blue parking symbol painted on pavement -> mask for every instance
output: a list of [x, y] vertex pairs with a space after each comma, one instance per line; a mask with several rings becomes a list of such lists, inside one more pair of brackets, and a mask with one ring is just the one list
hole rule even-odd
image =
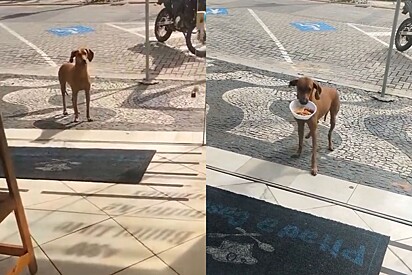
[[225, 8], [207, 8], [206, 10], [206, 14], [217, 15], [226, 15], [228, 14], [228, 10]]
[[323, 22], [292, 22], [290, 24], [301, 31], [305, 32], [314, 31], [333, 31], [337, 30], [333, 27]]
[[48, 32], [52, 33], [58, 36], [67, 36], [72, 35], [89, 33], [94, 31], [95, 30], [89, 27], [83, 26], [78, 25], [78, 26], [65, 27], [57, 28], [53, 28], [48, 30]]

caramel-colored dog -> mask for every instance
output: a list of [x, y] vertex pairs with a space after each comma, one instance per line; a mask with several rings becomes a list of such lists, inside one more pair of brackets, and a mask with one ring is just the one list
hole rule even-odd
[[308, 139], [308, 138], [312, 137], [312, 149], [311, 172], [312, 175], [316, 176], [318, 172], [317, 163], [317, 128], [319, 120], [323, 117], [325, 121], [328, 111], [330, 115], [330, 127], [328, 135], [328, 149], [333, 152], [332, 133], [336, 123], [336, 118], [340, 108], [340, 101], [338, 91], [334, 88], [326, 87], [322, 87], [315, 81], [307, 77], [304, 77], [290, 81], [289, 86], [297, 86], [297, 98], [301, 105], [306, 105], [310, 99], [317, 107], [317, 112], [307, 121], [297, 119], [299, 140], [299, 145], [297, 153], [293, 156], [298, 158], [301, 154], [303, 146], [304, 126], [306, 122], [309, 126], [310, 132], [304, 137]]
[[[90, 62], [94, 59], [94, 54], [92, 50], [83, 48], [79, 49], [71, 52], [71, 55], [68, 63], [63, 64], [60, 68], [58, 72], [58, 76], [61, 88], [62, 97], [63, 103], [63, 115], [68, 115], [66, 107], [65, 97], [67, 93], [66, 88], [66, 82], [70, 85], [72, 92], [72, 102], [75, 116], [73, 121], [77, 123], [79, 114], [77, 104], [78, 92], [83, 90], [85, 91], [86, 105], [86, 115], [89, 122], [93, 120], [90, 117], [90, 94], [91, 82], [87, 67], [87, 60]], [[75, 60], [75, 64], [73, 64], [73, 60]]]

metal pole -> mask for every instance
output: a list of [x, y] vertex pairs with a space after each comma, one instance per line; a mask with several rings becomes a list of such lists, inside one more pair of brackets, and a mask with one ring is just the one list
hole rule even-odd
[[146, 35], [145, 33], [146, 39], [145, 47], [146, 51], [146, 76], [145, 80], [148, 82], [150, 81], [149, 76], [149, 56], [150, 52], [149, 33], [149, 0], [146, 0], [145, 3], [145, 27]]
[[[205, 93], [205, 99], [204, 112], [203, 131], [203, 140], [202, 145], [205, 146], [206, 144], [206, 140], [207, 134], [206, 136], [207, 124], [207, 107], [206, 94], [206, 90]], [[206, 79], [205, 81], [205, 87], [206, 85]]]
[[387, 80], [391, 61], [392, 51], [394, 44], [395, 35], [396, 31], [397, 23], [399, 15], [401, 0], [397, 0], [395, 11], [394, 19], [393, 23], [392, 30], [389, 47], [386, 65], [384, 77], [382, 86], [381, 97], [384, 97], [385, 95], [386, 88], [387, 84]]

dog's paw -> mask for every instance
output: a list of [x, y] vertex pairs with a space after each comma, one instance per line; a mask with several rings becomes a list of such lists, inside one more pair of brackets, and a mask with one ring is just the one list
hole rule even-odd
[[89, 122], [92, 122], [94, 120], [91, 118], [87, 118], [88, 123]]
[[311, 134], [309, 132], [305, 137], [305, 139], [309, 139], [311, 136]]
[[330, 147], [328, 147], [329, 152], [330, 151], [334, 151], [334, 149], [331, 145]]
[[313, 176], [316, 176], [318, 172], [317, 168], [312, 168], [311, 173]]
[[63, 113], [63, 116], [67, 116], [68, 114], [67, 110], [66, 112], [65, 110]]
[[74, 118], [73, 122], [76, 123], [80, 120], [78, 118]]

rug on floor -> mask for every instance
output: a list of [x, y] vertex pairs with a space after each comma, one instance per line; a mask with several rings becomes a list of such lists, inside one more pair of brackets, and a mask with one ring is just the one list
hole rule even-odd
[[372, 275], [379, 274], [384, 256], [389, 242], [389, 237], [345, 224], [315, 216], [216, 188], [207, 186], [207, 274], [214, 275], [223, 274], [227, 275], [236, 274], [248, 275], [265, 274], [293, 275], [298, 274], [308, 274]]
[[[114, 183], [137, 184], [140, 182], [156, 151], [152, 150], [131, 150], [109, 149], [86, 149], [70, 148], [48, 147], [9, 147], [12, 157], [17, 178], [32, 179], [82, 181]], [[0, 167], [0, 177], [4, 177], [4, 172]]]

